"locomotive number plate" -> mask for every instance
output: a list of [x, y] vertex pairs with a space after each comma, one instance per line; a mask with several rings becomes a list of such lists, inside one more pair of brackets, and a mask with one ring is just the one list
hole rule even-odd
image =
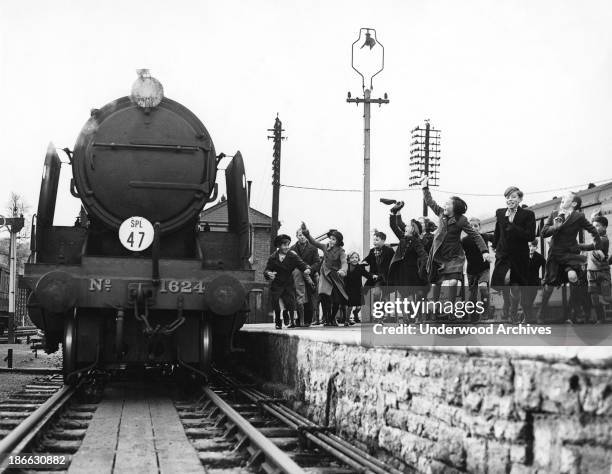
[[182, 280], [162, 279], [160, 282], [159, 293], [186, 293], [190, 294], [194, 293], [199, 294], [203, 294], [205, 289], [204, 282], [200, 281]]
[[125, 220], [121, 225], [119, 229], [119, 238], [123, 246], [130, 251], [142, 251], [147, 249], [152, 244], [154, 236], [154, 230], [152, 224], [145, 218], [137, 216], [133, 216]]

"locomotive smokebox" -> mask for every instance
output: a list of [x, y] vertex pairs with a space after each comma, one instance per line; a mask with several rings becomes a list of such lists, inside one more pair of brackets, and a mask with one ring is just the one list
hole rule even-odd
[[74, 307], [76, 303], [77, 288], [73, 276], [63, 271], [55, 270], [47, 273], [40, 278], [36, 285], [34, 292], [36, 300], [40, 306], [48, 313], [57, 314], [63, 313]]
[[185, 107], [165, 97], [155, 107], [142, 107], [129, 97], [124, 97], [99, 109], [94, 109], [90, 118], [81, 131], [75, 146], [72, 165], [76, 190], [74, 194], [81, 199], [89, 215], [109, 228], [117, 230], [123, 221], [132, 216], [142, 216], [153, 222], [159, 222], [162, 235], [179, 230], [192, 223], [207, 201], [213, 190], [216, 178], [216, 154], [210, 135], [199, 119]]

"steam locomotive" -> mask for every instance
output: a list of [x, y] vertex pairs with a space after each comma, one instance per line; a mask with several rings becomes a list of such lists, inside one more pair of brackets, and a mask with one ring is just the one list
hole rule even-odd
[[82, 373], [97, 368], [105, 370], [157, 366], [183, 366], [207, 375], [214, 357], [225, 357], [233, 344], [233, 336], [246, 320], [251, 292], [261, 288], [250, 265], [250, 232], [246, 179], [242, 155], [237, 151], [225, 171], [229, 229], [225, 232], [200, 232], [197, 227], [198, 217], [205, 204], [216, 199], [218, 187], [216, 182], [217, 168], [224, 154], [216, 155], [212, 139], [202, 122], [186, 107], [163, 96], [163, 86], [145, 70], [140, 70], [131, 94], [92, 111], [80, 133], [73, 151], [66, 149], [72, 169], [70, 192], [82, 202], [81, 212], [74, 226], [53, 226], [61, 163], [55, 147], [50, 145], [46, 155], [36, 218], [33, 223], [30, 260], [25, 269], [25, 282], [32, 291], [28, 304], [31, 319], [45, 334], [46, 351], [54, 352], [62, 345], [64, 378], [69, 383], [76, 381]]

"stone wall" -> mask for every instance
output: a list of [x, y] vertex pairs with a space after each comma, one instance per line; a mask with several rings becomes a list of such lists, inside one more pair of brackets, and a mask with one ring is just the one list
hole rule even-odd
[[422, 472], [533, 473], [540, 472], [563, 473], [609, 472], [612, 464], [612, 366], [608, 360], [580, 362], [575, 358], [565, 359], [484, 350], [472, 352], [455, 348], [388, 350], [298, 338], [289, 333], [250, 332], [241, 335], [246, 350], [245, 363], [277, 393], [282, 392], [298, 410], [320, 424], [336, 426], [340, 434], [349, 438], [400, 468]]

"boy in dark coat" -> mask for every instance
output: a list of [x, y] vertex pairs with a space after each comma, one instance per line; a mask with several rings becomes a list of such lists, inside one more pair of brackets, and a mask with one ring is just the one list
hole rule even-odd
[[541, 231], [542, 238], [551, 237], [547, 261], [542, 298], [542, 304], [537, 316], [537, 324], [542, 323], [554, 287], [570, 282], [570, 306], [573, 310], [573, 315], [568, 322], [575, 322], [582, 318], [584, 298], [584, 276], [583, 266], [586, 262], [586, 257], [580, 254], [580, 248], [576, 238], [581, 228], [587, 231], [593, 236], [594, 248], [599, 250], [601, 245], [601, 237], [595, 228], [580, 211], [582, 202], [580, 197], [569, 191], [561, 200], [559, 211], [553, 211]]
[[277, 249], [269, 258], [264, 271], [264, 276], [267, 280], [271, 280], [270, 289], [270, 300], [274, 309], [276, 329], [282, 329], [280, 301], [282, 300], [284, 307], [283, 318], [289, 327], [294, 327], [293, 320], [293, 311], [295, 311], [295, 302], [296, 298], [293, 274], [293, 270], [297, 268], [306, 274], [310, 274], [310, 269], [298, 255], [289, 249], [290, 245], [291, 239], [288, 235], [283, 234], [277, 236], [274, 241], [274, 244]]
[[373, 234], [373, 247], [363, 261], [369, 265], [369, 272], [371, 277], [366, 284], [368, 286], [382, 286], [387, 285], [388, 273], [390, 264], [393, 258], [394, 252], [390, 247], [386, 245], [386, 233], [375, 230]]
[[320, 268], [320, 260], [317, 248], [311, 244], [303, 234], [300, 227], [296, 232], [297, 242], [289, 249], [296, 253], [311, 269], [310, 275], [305, 275], [298, 269], [294, 270], [294, 278], [296, 287], [297, 297], [298, 326], [310, 326], [313, 320], [314, 311], [318, 303], [317, 292], [318, 273]]
[[[527, 276], [527, 286], [522, 289], [521, 298], [521, 304], [529, 316], [533, 307], [533, 303], [537, 295], [538, 290], [541, 285], [542, 280], [540, 270], [542, 270], [542, 276], [543, 276], [546, 260], [537, 250], [538, 244], [538, 238], [529, 243], [529, 262]], [[526, 319], [530, 323], [534, 321]]]
[[609, 249], [609, 241], [606, 233], [608, 224], [608, 220], [600, 212], [593, 215], [591, 222], [600, 235], [601, 241], [601, 249], [596, 249], [594, 243], [584, 244], [579, 244], [581, 250], [589, 250], [587, 265], [588, 292], [590, 295], [592, 308], [595, 310], [595, 323], [602, 323], [605, 319], [605, 315], [603, 305], [603, 301], [610, 302], [611, 296], [611, 282], [610, 265], [608, 261]]
[[[490, 261], [483, 259], [482, 254], [475, 241], [467, 235], [460, 240], [466, 256], [467, 264], [466, 272], [468, 277], [469, 299], [474, 303], [478, 302], [480, 297], [485, 307], [485, 314], [488, 309], [489, 303]], [[472, 217], [469, 222], [473, 229], [478, 232], [486, 244], [493, 241], [493, 235], [490, 233], [480, 233], [481, 222], [478, 218]]]
[[[495, 250], [495, 264], [491, 284], [494, 288], [502, 290], [504, 301], [504, 316], [514, 322], [523, 322], [518, 320], [518, 309], [521, 298], [521, 286], [526, 286], [529, 261], [529, 242], [534, 239], [536, 230], [535, 215], [532, 211], [521, 207], [520, 204], [523, 198], [523, 193], [518, 187], [510, 186], [504, 191], [507, 207], [496, 210], [496, 223], [493, 241], [493, 246]], [[524, 308], [523, 321], [527, 316], [528, 309]]]
[[440, 286], [447, 287], [448, 291], [447, 297], [448, 301], [455, 302], [458, 282], [463, 280], [463, 269], [465, 262], [465, 254], [461, 242], [461, 231], [465, 232], [474, 241], [485, 260], [489, 259], [488, 248], [480, 234], [473, 229], [464, 214], [467, 210], [467, 204], [460, 198], [456, 196], [450, 197], [441, 207], [433, 200], [428, 187], [428, 179], [426, 175], [421, 182], [423, 189], [424, 201], [439, 218], [439, 227], [435, 233], [427, 264], [428, 281], [436, 284], [434, 299], [438, 299], [440, 292]]

